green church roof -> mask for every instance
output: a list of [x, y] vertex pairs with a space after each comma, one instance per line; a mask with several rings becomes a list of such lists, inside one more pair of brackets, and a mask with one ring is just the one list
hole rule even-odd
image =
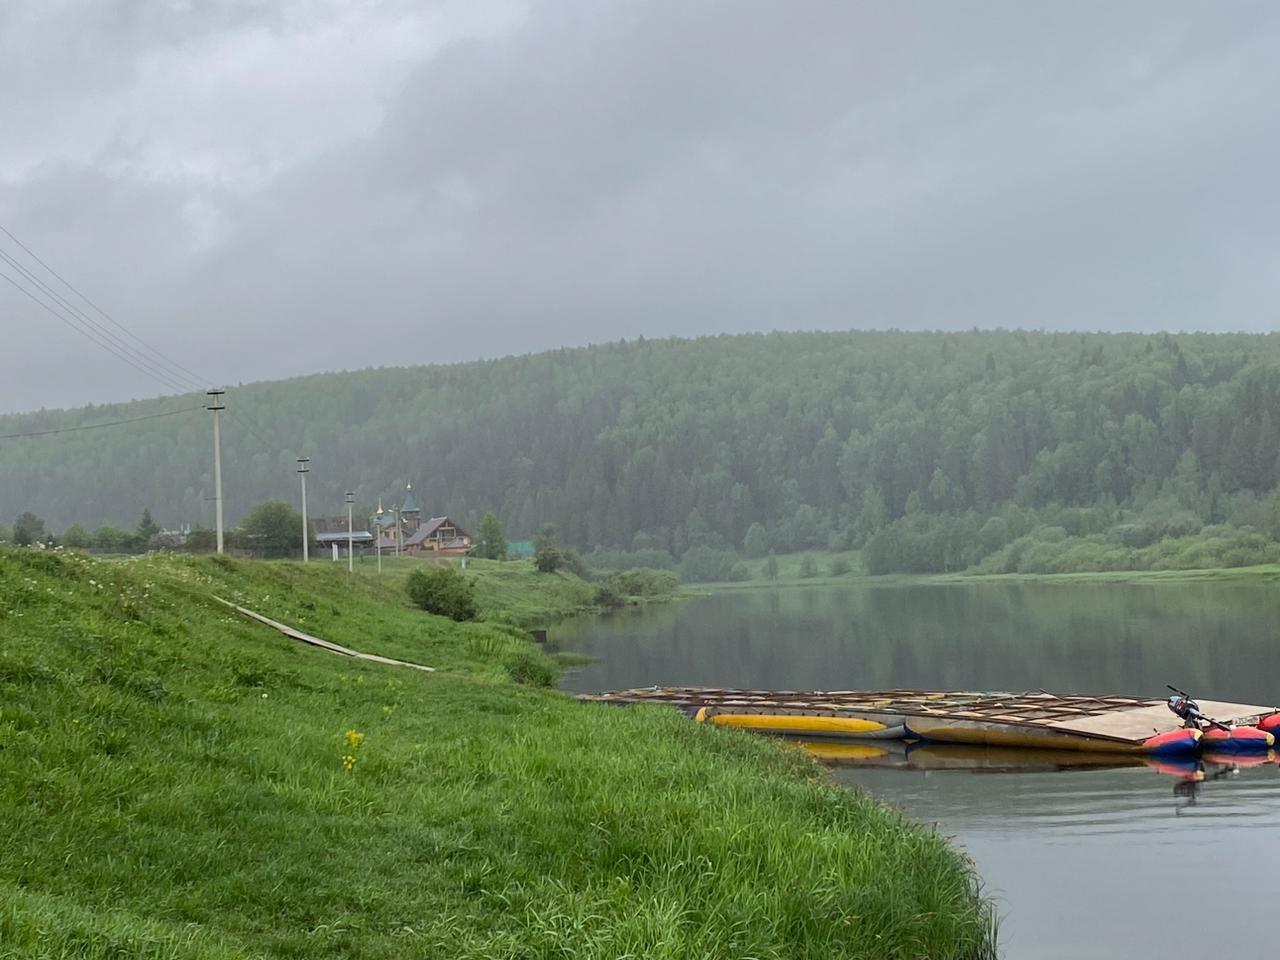
[[405, 499], [401, 508], [401, 513], [414, 512], [420, 512], [420, 509], [413, 498], [411, 484], [407, 484]]

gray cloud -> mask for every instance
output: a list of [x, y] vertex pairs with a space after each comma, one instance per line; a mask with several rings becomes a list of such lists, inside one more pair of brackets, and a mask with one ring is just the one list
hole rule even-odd
[[[0, 18], [0, 81], [26, 96], [0, 108], [0, 124], [23, 134], [0, 142], [0, 219], [142, 336], [229, 383], [327, 369], [490, 356], [614, 338], [777, 328], [1033, 326], [1069, 329], [1271, 329], [1280, 136], [1269, 123], [1280, 82], [1280, 15], [1265, 3], [1203, 4], [912, 4], [673, 2], [650, 3], [167, 5], [137, 16], [140, 5], [20, 4]], [[5, 378], [0, 410], [147, 395], [160, 389], [0, 289], [4, 341], [30, 360]]]

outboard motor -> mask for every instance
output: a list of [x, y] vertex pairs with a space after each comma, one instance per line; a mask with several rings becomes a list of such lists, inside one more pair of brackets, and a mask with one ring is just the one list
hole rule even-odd
[[1202, 713], [1197, 702], [1192, 699], [1189, 694], [1167, 684], [1168, 688], [1177, 695], [1169, 698], [1166, 705], [1174, 714], [1184, 721], [1184, 726], [1188, 728], [1201, 729], [1207, 728], [1230, 732], [1233, 728]]
[[1206, 719], [1199, 709], [1198, 704], [1186, 694], [1180, 694], [1168, 698], [1167, 705], [1170, 710], [1183, 721], [1186, 727], [1199, 729], [1202, 721]]

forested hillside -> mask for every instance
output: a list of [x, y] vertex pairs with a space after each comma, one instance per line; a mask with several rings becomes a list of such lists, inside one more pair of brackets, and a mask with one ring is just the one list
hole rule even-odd
[[[342, 490], [353, 489], [361, 510], [398, 499], [409, 480], [424, 510], [472, 523], [492, 509], [515, 538], [554, 522], [564, 541], [582, 547], [664, 550], [678, 558], [695, 546], [748, 552], [865, 544], [872, 569], [955, 569], [1006, 553], [1016, 539], [1043, 544], [1090, 535], [1121, 550], [1140, 550], [1165, 537], [1198, 535], [1206, 525], [1232, 525], [1209, 534], [1234, 536], [1249, 526], [1265, 539], [1278, 532], [1270, 508], [1280, 451], [1280, 337], [1251, 335], [1090, 335], [976, 331], [968, 333], [794, 333], [621, 343], [485, 362], [333, 374], [231, 388], [224, 428], [224, 468], [229, 521], [265, 497], [296, 498], [295, 456], [311, 456], [311, 513], [342, 513]], [[70, 523], [133, 525], [146, 507], [161, 525], [211, 524], [211, 416], [195, 411], [106, 429], [0, 441], [0, 522], [32, 510], [57, 530]], [[198, 406], [202, 396], [0, 418], [0, 435], [56, 429]]]

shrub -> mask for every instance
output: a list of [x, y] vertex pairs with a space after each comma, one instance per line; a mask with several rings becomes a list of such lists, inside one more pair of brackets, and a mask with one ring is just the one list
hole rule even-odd
[[409, 577], [407, 587], [410, 598], [419, 607], [427, 612], [446, 617], [460, 622], [475, 619], [479, 612], [472, 583], [452, 567], [435, 567], [427, 569], [419, 569], [412, 572]]
[[630, 570], [612, 574], [604, 581], [611, 585], [624, 597], [641, 597], [648, 598], [673, 594], [678, 589], [679, 577], [673, 571], [639, 568]]
[[582, 579], [586, 579], [590, 572], [585, 562], [579, 553], [572, 548], [562, 547], [560, 551], [562, 567]]
[[758, 522], [753, 522], [746, 533], [743, 544], [743, 551], [748, 558], [760, 558], [765, 556], [769, 548], [768, 538], [764, 527]]
[[539, 687], [552, 687], [557, 680], [558, 672], [554, 662], [533, 650], [518, 650], [510, 653], [503, 659], [503, 666], [508, 675], [514, 682], [525, 685]]
[[200, 527], [194, 527], [187, 536], [185, 546], [189, 551], [194, 552], [213, 551], [216, 547], [216, 532], [211, 529]]
[[554, 573], [565, 565], [565, 558], [553, 526], [547, 524], [539, 532], [534, 541], [534, 560], [536, 568], [543, 573]]
[[1158, 538], [1158, 531], [1148, 523], [1127, 523], [1114, 526], [1107, 534], [1108, 540], [1126, 547], [1135, 548], [1141, 548], [1149, 546]]
[[1199, 533], [1204, 526], [1203, 522], [1196, 514], [1186, 510], [1181, 510], [1171, 516], [1163, 525], [1162, 535], [1167, 538], [1175, 538], [1189, 536]]
[[705, 582], [747, 579], [750, 574], [737, 561], [736, 555], [731, 552], [717, 550], [707, 546], [699, 545], [689, 549], [682, 560], [680, 570], [681, 579], [690, 582]]
[[611, 577], [596, 587], [593, 601], [599, 606], [610, 608], [622, 607], [626, 603], [627, 595], [621, 591], [615, 578]]
[[830, 567], [830, 574], [834, 577], [839, 577], [847, 575], [851, 572], [851, 565], [847, 558], [840, 557], [833, 560]]
[[812, 556], [805, 555], [802, 559], [799, 570], [800, 577], [805, 578], [812, 578], [817, 576], [817, 566]]

